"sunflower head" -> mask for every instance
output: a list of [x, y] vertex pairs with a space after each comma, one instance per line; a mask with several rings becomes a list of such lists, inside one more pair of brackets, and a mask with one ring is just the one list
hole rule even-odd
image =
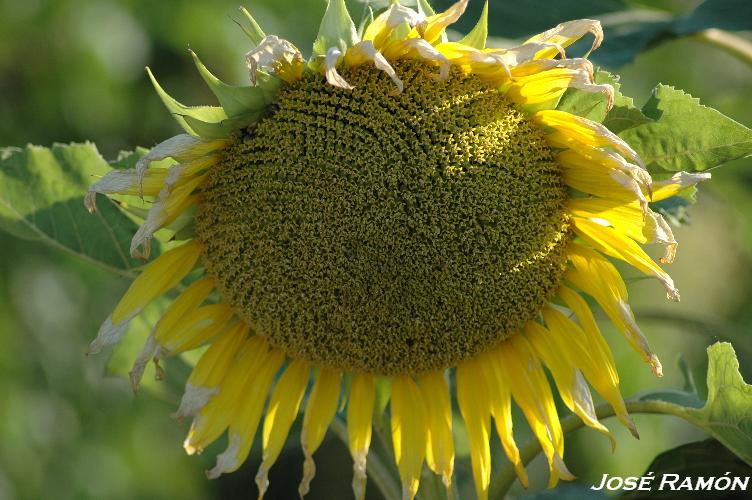
[[[591, 33], [595, 50], [603, 40], [599, 22], [586, 19], [564, 23], [511, 48], [486, 48], [486, 9], [476, 28], [460, 42], [448, 42], [444, 30], [465, 12], [465, 0], [438, 14], [423, 0], [416, 11], [396, 3], [356, 29], [343, 0], [330, 0], [308, 61], [292, 43], [264, 33], [246, 10], [252, 47], [245, 59], [252, 85], [234, 86], [221, 82], [193, 55], [199, 71], [221, 106], [188, 107], [171, 98], [149, 73], [160, 97], [186, 133], [157, 145], [130, 171], [114, 171], [91, 186], [86, 201], [92, 211], [97, 193], [150, 197], [154, 203], [132, 243], [132, 255], [148, 260], [154, 234], [166, 228], [182, 244], [151, 261], [101, 328], [92, 352], [119, 341], [131, 320], [146, 304], [179, 285], [197, 265], [202, 276], [182, 290], [151, 333], [131, 373], [136, 387], [147, 363], [208, 344], [190, 377], [177, 416], [193, 418], [185, 449], [196, 453], [227, 431], [229, 442], [209, 477], [236, 470], [248, 455], [262, 417], [262, 463], [255, 480], [263, 497], [269, 472], [301, 407], [305, 406], [301, 444], [306, 457], [300, 491], [304, 495], [316, 469], [312, 457], [340, 408], [346, 408], [347, 433], [354, 464], [353, 493], [362, 498], [377, 386], [388, 388], [393, 447], [406, 499], [416, 494], [423, 461], [451, 487], [454, 465], [452, 392], [467, 429], [477, 496], [486, 498], [490, 476], [490, 424], [494, 422], [504, 449], [525, 486], [528, 480], [512, 433], [511, 404], [515, 401], [540, 441], [551, 470], [550, 485], [572, 477], [563, 462], [563, 435], [544, 366], [548, 369], [566, 406], [592, 427], [610, 436], [594, 414], [589, 384], [614, 407], [621, 421], [636, 434], [624, 406], [613, 361], [583, 294], [592, 297], [657, 375], [662, 369], [630, 311], [625, 283], [608, 257], [622, 260], [660, 281], [670, 298], [679, 299], [672, 279], [640, 246], [656, 242], [665, 246], [664, 262], [672, 261], [677, 246], [669, 227], [647, 204], [670, 196], [706, 177], [681, 173], [654, 183], [634, 150], [602, 125], [555, 108], [566, 89], [600, 93], [610, 107], [615, 93], [610, 86], [593, 82], [593, 65], [585, 58], [567, 58], [566, 47]], [[174, 162], [166, 168], [151, 164], [168, 157]]]

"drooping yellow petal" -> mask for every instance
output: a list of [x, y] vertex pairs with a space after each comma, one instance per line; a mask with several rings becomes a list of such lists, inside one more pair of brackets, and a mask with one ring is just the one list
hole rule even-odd
[[648, 202], [643, 192], [651, 193], [652, 187], [652, 180], [646, 170], [633, 164], [628, 163], [620, 155], [602, 150], [584, 146], [577, 149], [571, 149], [563, 151], [557, 154], [557, 162], [562, 168], [562, 177], [566, 184], [585, 193], [592, 194], [605, 198], [628, 202], [638, 200], [643, 211], [647, 212]]
[[606, 223], [619, 232], [642, 244], [658, 243], [665, 246], [665, 253], [661, 259], [661, 263], [672, 263], [675, 257], [677, 244], [671, 229], [661, 215], [654, 212], [648, 208], [645, 212], [638, 202], [625, 203], [619, 200], [601, 199], [573, 199], [568, 201], [567, 208], [573, 215], [591, 220], [598, 223]]
[[491, 473], [490, 438], [490, 411], [489, 390], [485, 383], [483, 370], [476, 359], [470, 359], [459, 365], [456, 370], [457, 396], [459, 408], [463, 418], [468, 435], [472, 471], [478, 500], [487, 500]]
[[364, 373], [355, 373], [352, 378], [347, 410], [347, 426], [349, 446], [353, 461], [354, 476], [352, 486], [356, 500], [361, 500], [365, 497], [366, 477], [366, 460], [371, 439], [372, 429], [372, 422], [375, 399], [375, 385], [372, 375]]
[[229, 424], [229, 443], [227, 449], [217, 456], [216, 466], [207, 472], [207, 477], [214, 479], [225, 473], [233, 472], [239, 468], [247, 457], [252, 446], [262, 411], [275, 375], [284, 360], [284, 354], [280, 351], [272, 350], [253, 367], [246, 367], [250, 372], [246, 378], [237, 399], [232, 402], [233, 407], [231, 420]]
[[668, 198], [677, 194], [683, 190], [700, 182], [711, 178], [711, 173], [696, 173], [678, 172], [669, 179], [658, 181], [654, 184], [653, 201], [659, 201]]
[[613, 228], [604, 226], [591, 220], [575, 217], [572, 218], [575, 233], [592, 245], [601, 252], [624, 261], [646, 274], [656, 277], [663, 285], [667, 292], [668, 299], [679, 301], [679, 293], [669, 275], [645, 253], [639, 245], [631, 239]]
[[213, 278], [205, 277], [191, 283], [170, 305], [160, 319], [156, 326], [155, 333], [158, 338], [162, 338], [168, 332], [175, 329], [180, 325], [182, 318], [200, 306], [215, 288], [215, 282]]
[[452, 411], [448, 385], [444, 377], [444, 373], [440, 371], [423, 374], [418, 381], [426, 411], [426, 415], [428, 430], [428, 442], [426, 452], [426, 460], [429, 467], [433, 472], [442, 476], [442, 480], [448, 491], [450, 491], [454, 466], [454, 449], [452, 429]]
[[244, 322], [237, 322], [224, 333], [215, 341], [210, 346], [202, 355], [192, 371], [185, 388], [178, 410], [173, 414], [174, 418], [180, 419], [186, 417], [193, 417], [206, 405], [210, 398], [219, 392], [219, 386], [227, 373], [234, 359], [247, 337], [250, 329]]
[[611, 109], [614, 99], [614, 88], [608, 84], [596, 84], [593, 79], [592, 64], [584, 59], [567, 59], [562, 61], [532, 61], [512, 69], [511, 74], [515, 79], [507, 90], [505, 95], [515, 102], [522, 105], [528, 105], [551, 102], [554, 104], [568, 88], [573, 88], [587, 92], [602, 93], [607, 97], [607, 110]]
[[586, 148], [610, 148], [632, 160], [639, 166], [643, 166], [642, 162], [636, 152], [624, 141], [601, 124], [563, 111], [555, 110], [545, 110], [534, 113], [532, 120], [554, 130], [545, 137], [553, 147], [568, 148], [579, 150]]
[[596, 416], [591, 394], [581, 372], [581, 365], [589, 362], [589, 358], [582, 360], [583, 353], [579, 351], [578, 338], [573, 339], [559, 330], [550, 331], [535, 321], [529, 321], [525, 328], [525, 335], [536, 352], [548, 368], [553, 377], [563, 401], [570, 410], [579, 416], [586, 425], [602, 433], [610, 439], [612, 448], [616, 447], [615, 442], [608, 429], [599, 422]]
[[499, 365], [510, 385], [513, 397], [525, 415], [548, 460], [550, 472], [549, 487], [554, 487], [560, 479], [575, 479], [563, 463], [563, 434], [550, 387], [538, 360], [527, 340], [522, 335], [515, 335], [500, 344], [494, 352], [501, 357]]
[[[637, 437], [636, 427], [629, 416], [619, 389], [619, 380], [610, 349], [600, 334], [587, 304], [580, 296], [567, 287], [563, 287], [559, 294], [565, 302], [574, 306], [574, 311], [582, 326], [581, 328], [568, 318], [559, 312], [550, 308], [544, 311], [544, 317], [550, 328], [552, 336], [556, 337], [560, 351], [564, 354], [571, 365], [577, 367], [596, 390], [614, 409], [620, 421]], [[612, 448], [616, 444], [612, 440]]]
[[499, 357], [488, 354], [483, 354], [477, 358], [484, 372], [486, 384], [490, 401], [491, 413], [494, 419], [496, 429], [506, 454], [510, 461], [514, 466], [520, 482], [524, 487], [528, 488], [528, 477], [513, 435], [513, 424], [511, 410], [511, 390], [508, 382], [504, 377], [499, 364]]
[[262, 462], [256, 475], [255, 481], [259, 489], [259, 498], [263, 498], [268, 486], [268, 471], [276, 461], [283, 447], [291, 427], [296, 417], [310, 377], [310, 365], [306, 360], [296, 359], [289, 365], [280, 378], [275, 387], [270, 399], [263, 426], [263, 447]]
[[150, 263], [131, 285], [115, 309], [112, 315], [112, 323], [119, 324], [134, 312], [139, 310], [179, 283], [194, 267], [200, 255], [200, 245], [196, 242], [190, 242], [166, 252]]
[[301, 436], [301, 443], [305, 459], [303, 469], [303, 475], [298, 490], [301, 497], [308, 494], [310, 483], [315, 474], [316, 469], [313, 454], [319, 447], [336, 412], [340, 394], [341, 372], [323, 367], [318, 373], [306, 405]]
[[85, 205], [90, 213], [96, 212], [96, 206], [95, 199], [97, 194], [115, 194], [139, 196], [156, 196], [162, 188], [168, 173], [168, 169], [159, 168], [146, 171], [140, 180], [139, 173], [136, 169], [122, 170], [114, 170], [108, 173], [100, 179], [89, 186], [85, 199]]
[[205, 180], [206, 176], [197, 176], [189, 180], [181, 181], [180, 175], [183, 166], [175, 166], [170, 168], [170, 172], [156, 202], [150, 208], [146, 219], [132, 239], [130, 247], [130, 252], [133, 257], [143, 260], [148, 259], [151, 249], [151, 241], [155, 232], [171, 223], [188, 208], [196, 203], [198, 199], [194, 192]]
[[439, 78], [442, 82], [448, 78], [450, 67], [450, 61], [434, 47], [421, 38], [410, 38], [390, 43], [383, 50], [384, 57], [388, 60], [393, 60], [409, 58], [427, 62], [439, 65]]
[[567, 254], [574, 267], [565, 274], [566, 279], [583, 291], [593, 297], [630, 344], [651, 367], [652, 371], [658, 376], [662, 375], [661, 363], [651, 349], [647, 340], [635, 321], [634, 316], [628, 303], [628, 296], [626, 287], [617, 269], [606, 259], [595, 251], [573, 242], [568, 249]]
[[395, 458], [402, 482], [402, 500], [412, 500], [416, 494], [419, 486], [420, 475], [425, 456], [427, 444], [427, 424], [425, 408], [421, 393], [417, 385], [409, 376], [395, 376], [392, 382], [391, 407], [391, 428]]
[[267, 354], [268, 344], [263, 338], [256, 336], [246, 341], [236, 359], [232, 362], [228, 372], [222, 380], [219, 393], [210, 399], [195, 417], [183, 446], [188, 454], [200, 452], [209, 444], [218, 438], [231, 422], [238, 409], [238, 402], [247, 401], [241, 396], [248, 378], [257, 371]]
[[[566, 48], [590, 32], [594, 35], [594, 39], [590, 52], [598, 48], [603, 40], [603, 31], [600, 22], [596, 20], [582, 19], [562, 23], [553, 28], [527, 39], [525, 43], [538, 42], [546, 42], [556, 44]], [[536, 54], [536, 59], [555, 57], [558, 53], [553, 49], [549, 48], [541, 51]]]
[[185, 316], [181, 324], [173, 330], [161, 330], [165, 333], [159, 338], [155, 333], [155, 338], [168, 354], [172, 355], [195, 349], [219, 334], [227, 323], [234, 316], [234, 310], [229, 304], [211, 304], [196, 309]]
[[138, 175], [142, 178], [152, 162], [163, 160], [168, 158], [172, 158], [179, 162], [188, 162], [203, 157], [223, 148], [230, 144], [230, 139], [214, 139], [208, 140], [194, 137], [187, 134], [180, 134], [164, 141], [153, 148], [137, 162], [136, 167]]
[[466, 10], [469, 0], [459, 0], [451, 6], [445, 11], [434, 15], [427, 18], [424, 25], [418, 29], [422, 32], [422, 38], [432, 44], [441, 38], [442, 34], [447, 27], [457, 21]]
[[345, 64], [350, 67], [355, 67], [368, 62], [372, 62], [376, 68], [386, 73], [395, 84], [397, 88], [397, 93], [401, 93], [404, 88], [404, 84], [396, 74], [394, 69], [380, 52], [376, 49], [371, 41], [363, 41], [349, 48], [345, 56]]
[[458, 67], [466, 74], [472, 74], [494, 85], [500, 85], [512, 78], [510, 67], [507, 63], [503, 55], [495, 52], [482, 51], [457, 42], [444, 42], [435, 46], [435, 49], [449, 60], [453, 66]]

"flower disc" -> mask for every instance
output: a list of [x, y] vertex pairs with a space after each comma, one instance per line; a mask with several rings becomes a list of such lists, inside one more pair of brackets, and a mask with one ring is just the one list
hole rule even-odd
[[566, 191], [557, 165], [540, 131], [495, 89], [454, 69], [446, 82], [437, 81], [435, 67], [405, 61], [395, 65], [405, 90], [398, 96], [390, 79], [368, 64], [341, 72], [354, 90], [335, 89], [317, 75], [307, 76], [280, 91], [275, 109], [244, 136], [236, 136], [207, 183], [196, 221], [207, 270], [215, 279], [221, 294], [256, 331], [290, 356], [341, 369], [382, 374], [415, 373], [448, 367], [494, 346], [531, 320], [558, 288], [565, 266], [570, 233], [564, 209]]

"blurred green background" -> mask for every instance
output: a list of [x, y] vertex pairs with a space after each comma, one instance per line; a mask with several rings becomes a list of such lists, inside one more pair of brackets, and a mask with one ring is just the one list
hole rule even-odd
[[[180, 446], [188, 425], [170, 420], [188, 369], [179, 359], [168, 363], [168, 382], [149, 384], [135, 397], [125, 377], [132, 354], [142, 340], [136, 334], [118, 351], [85, 358], [86, 347], [128, 283], [55, 250], [0, 234], [0, 499], [256, 498], [253, 477], [259, 461], [257, 451], [242, 470], [211, 482], [202, 474], [223, 446], [214, 446], [201, 457], [187, 457]], [[148, 64], [170, 93], [189, 105], [213, 102], [185, 50], [190, 45], [215, 72], [227, 81], [246, 82], [242, 56], [251, 47], [231, 18], [239, 19], [238, 0], [0, 0], [0, 146], [92, 140], [107, 159], [136, 145], [151, 146], [179, 130], [150, 86], [143, 69]], [[752, 364], [752, 251], [752, 162], [747, 158], [713, 171], [713, 181], [702, 186], [698, 204], [691, 208], [691, 224], [675, 230], [680, 245], [678, 257], [670, 270], [682, 293], [682, 303], [667, 303], [657, 282], [633, 279], [630, 291], [636, 314], [665, 366], [665, 377], [657, 381], [615, 332], [606, 330], [622, 376], [624, 396], [654, 387], [680, 387], [683, 383], [674, 358], [682, 351], [701, 385], [704, 381], [705, 347], [719, 339], [733, 342], [748, 381]], [[643, 26], [660, 28], [667, 19], [691, 12], [700, 2], [692, 0], [585, 0], [581, 1], [491, 0], [491, 34], [512, 40], [574, 17], [601, 18], [608, 29], [601, 63], [622, 75], [623, 91], [643, 103], [656, 83], [676, 85], [745, 125], [752, 126], [752, 66], [694, 37], [681, 37], [650, 46], [632, 61], [620, 48], [645, 41]], [[590, 483], [604, 474], [640, 475], [658, 452], [704, 435], [675, 418], [636, 415], [642, 440], [638, 441], [609, 419], [618, 443], [616, 453], [595, 431], [583, 430], [568, 436], [566, 462], [582, 482]], [[267, 32], [286, 37], [307, 53], [326, 4], [323, 0], [249, 0], [245, 3]], [[350, 498], [351, 463], [345, 447], [331, 434], [317, 455], [318, 471], [309, 499]], [[302, 456], [293, 439], [273, 470], [268, 498], [294, 498], [301, 471]], [[543, 488], [548, 475], [540, 458], [531, 466], [531, 493]], [[483, 2], [472, 0], [462, 30], [474, 24]], [[458, 464], [458, 479], [470, 488], [468, 462], [462, 457]], [[353, 1], [353, 18], [359, 20], [364, 5]], [[466, 445], [459, 437], [458, 453], [466, 453]], [[370, 498], [378, 498], [377, 490], [369, 489]]]

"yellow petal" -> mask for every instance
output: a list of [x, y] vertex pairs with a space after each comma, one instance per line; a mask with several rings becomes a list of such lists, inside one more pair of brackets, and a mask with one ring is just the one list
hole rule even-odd
[[653, 201], [659, 201], [668, 198], [677, 194], [683, 190], [700, 182], [711, 178], [711, 173], [696, 173], [678, 172], [669, 179], [664, 180], [654, 183]]
[[668, 299], [679, 301], [679, 293], [669, 275], [645, 253], [639, 245], [623, 234], [610, 227], [604, 226], [591, 220], [574, 217], [572, 219], [575, 233], [603, 253], [622, 260], [628, 263], [644, 273], [655, 277], [662, 283], [667, 292]]
[[[628, 416], [624, 402], [619, 389], [619, 381], [610, 350], [603, 340], [599, 332], [593, 332], [590, 327], [581, 328], [560, 312], [548, 307], [544, 312], [544, 318], [550, 329], [550, 333], [555, 339], [557, 347], [570, 365], [577, 368], [603, 398], [611, 404], [621, 422], [636, 436], [636, 429], [633, 422]], [[581, 317], [589, 313], [589, 309], [583, 299], [569, 289], [565, 289], [563, 295], [571, 294], [568, 298], [570, 303], [574, 303]], [[587, 324], [592, 318], [592, 313], [586, 320]], [[616, 444], [612, 439], [612, 448]], [[597, 334], [597, 338], [592, 337]]]
[[375, 385], [372, 375], [363, 373], [355, 373], [352, 378], [347, 410], [347, 426], [349, 446], [353, 461], [354, 476], [352, 485], [355, 498], [361, 500], [365, 497], [366, 475], [366, 460], [371, 439], [372, 429], [372, 422], [375, 399]]
[[427, 425], [425, 409], [420, 390], [414, 381], [409, 376], [396, 376], [392, 382], [391, 407], [391, 428], [395, 458], [402, 482], [402, 494], [403, 500], [412, 500], [416, 494], [419, 486], [420, 475], [425, 455], [427, 444]]
[[298, 358], [292, 362], [283, 373], [276, 385], [270, 399], [263, 426], [263, 448], [262, 461], [255, 479], [257, 485], [259, 489], [259, 498], [262, 498], [268, 486], [268, 471], [276, 461], [284, 445], [291, 427], [297, 415], [310, 375], [310, 366], [308, 362]]
[[[600, 45], [603, 39], [603, 32], [600, 22], [596, 20], [582, 19], [562, 23], [553, 28], [532, 37], [528, 39], [525, 43], [538, 42], [547, 42], [556, 44], [563, 47], [567, 47], [589, 33], [594, 34], [594, 40], [592, 45], [590, 51], [597, 49]], [[548, 58], [556, 56], [557, 52], [553, 49], [549, 48], [538, 53], [535, 58]]]
[[491, 412], [494, 419], [496, 429], [506, 454], [510, 461], [514, 466], [520, 482], [524, 488], [528, 488], [528, 478], [517, 446], [513, 434], [513, 424], [511, 410], [511, 390], [499, 364], [499, 357], [488, 354], [479, 355], [478, 360], [485, 374], [485, 379], [490, 400]]
[[418, 38], [412, 38], [390, 43], [383, 51], [384, 57], [388, 60], [394, 60], [408, 58], [429, 62], [438, 65], [440, 69], [439, 74], [439, 78], [442, 82], [447, 79], [449, 74], [450, 64], [449, 60], [434, 47], [425, 40]]
[[452, 477], [454, 466], [454, 450], [452, 428], [452, 411], [448, 385], [444, 377], [444, 373], [440, 371], [426, 373], [420, 377], [419, 384], [423, 401], [425, 405], [428, 428], [428, 442], [426, 452], [426, 460], [429, 467], [433, 472], [441, 475], [448, 492], [451, 488]]
[[367, 27], [364, 32], [362, 39], [364, 41], [370, 41], [377, 50], [382, 49], [387, 43], [396, 39], [395, 35], [398, 27], [403, 26], [407, 26], [409, 30], [425, 20], [419, 13], [412, 9], [403, 6], [398, 3], [393, 3], [388, 9], [374, 19]]
[[619, 200], [599, 199], [572, 199], [567, 204], [568, 210], [575, 216], [585, 218], [598, 223], [606, 223], [619, 232], [639, 243], [644, 244], [657, 243], [665, 246], [665, 253], [661, 259], [661, 263], [672, 263], [675, 257], [677, 244], [671, 229], [661, 215], [656, 213], [649, 209], [645, 210], [636, 202], [625, 203]]
[[546, 136], [548, 141], [553, 147], [580, 149], [584, 147], [597, 148], [610, 148], [632, 160], [639, 166], [644, 166], [636, 152], [624, 141], [601, 124], [563, 111], [555, 110], [544, 110], [533, 114], [533, 120], [542, 125], [552, 128], [554, 130]]
[[315, 474], [315, 463], [312, 457], [313, 453], [318, 449], [337, 410], [337, 406], [340, 394], [341, 373], [336, 370], [322, 368], [318, 373], [306, 405], [301, 436], [301, 444], [305, 458], [303, 470], [303, 477], [298, 489], [301, 498], [308, 493], [310, 483]]
[[230, 328], [203, 353], [194, 367], [186, 384], [185, 392], [181, 399], [179, 409], [173, 414], [174, 418], [194, 417], [208, 402], [210, 398], [219, 392], [219, 386], [227, 373], [236, 355], [245, 341], [250, 329], [244, 322], [238, 322]]
[[573, 242], [568, 250], [568, 258], [574, 264], [574, 269], [570, 269], [564, 277], [581, 290], [593, 297], [630, 344], [651, 367], [652, 371], [658, 376], [662, 375], [661, 363], [651, 349], [647, 340], [635, 321], [634, 316], [628, 303], [628, 296], [626, 287], [618, 271], [610, 262], [595, 251]]
[[428, 17], [422, 30], [422, 38], [431, 43], [433, 43], [440, 39], [446, 27], [456, 22], [462, 15], [465, 11], [469, 0], [459, 0], [451, 6], [444, 12]]
[[257, 371], [267, 354], [268, 345], [264, 339], [256, 336], [247, 340], [222, 381], [219, 393], [210, 399], [194, 419], [184, 444], [186, 450], [188, 454], [200, 452], [210, 443], [219, 437], [231, 422], [238, 408], [238, 403], [245, 400], [241, 396], [245, 383], [253, 372]]
[[112, 322], [117, 325], [135, 311], [139, 310], [175, 286], [193, 269], [201, 252], [200, 245], [196, 242], [190, 242], [166, 252], [150, 263], [131, 285], [115, 309], [112, 315]]
[[525, 335], [537, 354], [548, 368], [553, 377], [563, 401], [570, 410], [579, 416], [586, 425], [599, 431], [609, 438], [613, 449], [615, 442], [608, 429], [599, 422], [595, 412], [591, 394], [581, 372], [581, 364], [590, 363], [590, 358], [582, 359], [583, 354], [578, 343], [579, 338], [574, 338], [549, 324], [551, 331], [534, 321], [530, 321], [525, 328]]
[[539, 362], [527, 340], [523, 336], [515, 335], [500, 344], [494, 352], [501, 357], [499, 365], [510, 385], [513, 397], [525, 415], [548, 460], [550, 472], [549, 487], [555, 486], [559, 479], [575, 479], [563, 463], [563, 434], [550, 388]]
[[216, 478], [223, 473], [233, 472], [241, 466], [249, 454], [256, 432], [262, 411], [275, 375], [284, 360], [284, 353], [272, 350], [253, 366], [246, 367], [250, 372], [246, 376], [238, 398], [230, 402], [233, 407], [231, 411], [232, 416], [229, 425], [229, 444], [227, 449], [222, 453], [218, 455], [215, 467], [207, 472], [207, 476], [211, 479]]
[[490, 438], [490, 408], [489, 393], [485, 383], [483, 370], [477, 360], [471, 359], [466, 361], [459, 365], [456, 372], [457, 394], [458, 404], [467, 430], [470, 449], [471, 466], [478, 500], [487, 500], [491, 473]]
[[181, 323], [183, 317], [198, 308], [215, 288], [214, 278], [206, 277], [195, 281], [184, 290], [172, 303], [165, 312], [157, 324], [155, 330], [155, 335], [159, 341], [164, 338], [167, 333], [177, 328]]

